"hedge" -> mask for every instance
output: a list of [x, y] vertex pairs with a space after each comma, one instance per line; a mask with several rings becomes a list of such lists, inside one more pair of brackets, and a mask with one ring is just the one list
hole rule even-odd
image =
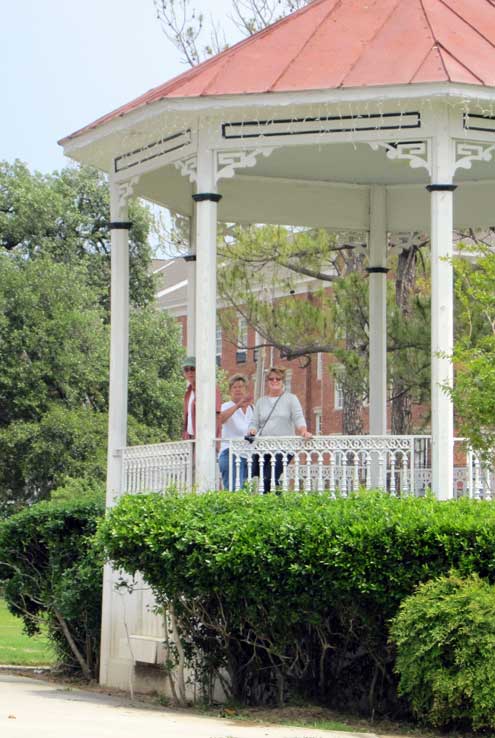
[[[88, 679], [96, 678], [98, 672], [102, 589], [102, 561], [93, 543], [97, 522], [104, 513], [104, 500], [96, 488], [75, 499], [64, 499], [63, 489], [58, 500], [38, 503], [15, 514], [0, 523], [0, 578], [9, 610], [15, 615], [22, 618], [26, 632], [31, 635], [38, 632], [42, 623], [47, 623], [49, 637], [55, 648], [60, 665], [67, 669], [79, 671]], [[75, 492], [73, 483], [68, 492]]]
[[202, 495], [174, 496], [143, 495], [123, 498], [100, 526], [99, 539], [109, 560], [129, 573], [141, 571], [161, 602], [172, 604], [180, 622], [186, 652], [202, 656], [203, 674], [228, 670], [233, 696], [246, 702], [282, 701], [294, 693], [336, 706], [379, 712], [404, 710], [404, 705], [397, 696], [393, 650], [387, 642], [389, 624], [403, 600], [419, 583], [448, 572], [454, 566], [463, 576], [475, 572], [491, 581], [495, 581], [495, 504], [468, 500], [441, 502], [426, 498], [397, 499], [378, 493], [364, 493], [348, 499], [331, 499], [325, 495], [275, 495], [257, 496], [216, 492]]

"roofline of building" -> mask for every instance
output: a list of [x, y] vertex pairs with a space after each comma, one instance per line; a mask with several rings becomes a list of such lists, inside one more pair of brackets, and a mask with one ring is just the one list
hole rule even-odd
[[248, 107], [267, 108], [311, 105], [360, 103], [358, 102], [379, 103], [396, 101], [401, 102], [408, 100], [412, 102], [437, 100], [462, 99], [465, 103], [495, 101], [495, 87], [448, 82], [399, 85], [300, 91], [292, 92], [275, 92], [252, 94], [191, 97], [185, 98], [168, 98], [145, 104], [105, 121], [105, 116], [57, 141], [68, 155], [80, 148], [90, 145], [106, 137], [165, 114], [179, 113], [192, 116], [207, 113], [215, 115]]

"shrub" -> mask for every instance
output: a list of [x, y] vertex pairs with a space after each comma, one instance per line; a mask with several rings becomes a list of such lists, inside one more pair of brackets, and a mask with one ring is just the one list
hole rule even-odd
[[391, 629], [391, 636], [397, 647], [397, 671], [400, 675], [399, 690], [410, 702], [415, 713], [437, 727], [458, 727], [470, 729], [495, 728], [495, 587], [474, 575], [464, 580], [454, 574], [422, 584], [414, 594], [405, 599]]
[[123, 498], [102, 523], [99, 536], [109, 558], [128, 573], [142, 572], [160, 601], [172, 604], [181, 624], [184, 645], [190, 654], [200, 652], [207, 670], [228, 670], [234, 697], [248, 702], [281, 701], [292, 692], [340, 706], [383, 711], [398, 707], [392, 650], [387, 641], [389, 623], [404, 598], [413, 592], [417, 584], [457, 568], [465, 574], [475, 571], [495, 581], [495, 504], [465, 500], [441, 503], [431, 499], [397, 499], [379, 494], [365, 494], [343, 500], [321, 495], [252, 496], [246, 493], [212, 493], [187, 497], [148, 495]]
[[[102, 490], [96, 489], [96, 485], [84, 484], [75, 498], [66, 500], [63, 490], [59, 494], [59, 499], [49, 502], [41, 502], [23, 510], [0, 523], [0, 581], [3, 580], [4, 594], [9, 610], [15, 615], [22, 618], [26, 632], [31, 635], [38, 632], [42, 623], [47, 623], [49, 637], [55, 648], [61, 664], [67, 668], [80, 670], [88, 680], [96, 676], [99, 657], [99, 634], [100, 630], [102, 565], [92, 542], [98, 519], [103, 515], [104, 506]], [[77, 486], [74, 481], [67, 492], [74, 493]]]

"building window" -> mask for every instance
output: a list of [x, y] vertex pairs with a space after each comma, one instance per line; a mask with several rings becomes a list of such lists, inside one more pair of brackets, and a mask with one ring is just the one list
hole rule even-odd
[[342, 386], [339, 382], [337, 377], [334, 377], [334, 410], [343, 410], [343, 393]]
[[314, 433], [316, 435], [321, 435], [322, 429], [322, 412], [321, 408], [316, 408], [314, 411], [315, 420], [314, 427], [315, 428]]
[[222, 357], [222, 329], [221, 325], [217, 323], [216, 328], [216, 362], [218, 366], [220, 366]]
[[237, 363], [245, 363], [247, 359], [248, 326], [247, 321], [244, 317], [239, 317], [238, 322], [237, 347], [236, 355], [236, 359]]
[[292, 388], [292, 373], [293, 375], [292, 369], [288, 369], [285, 373], [285, 380], [284, 378], [285, 389], [287, 392], [291, 392]]
[[323, 372], [323, 356], [321, 352], [317, 352], [316, 374], [316, 379], [320, 381], [322, 380]]

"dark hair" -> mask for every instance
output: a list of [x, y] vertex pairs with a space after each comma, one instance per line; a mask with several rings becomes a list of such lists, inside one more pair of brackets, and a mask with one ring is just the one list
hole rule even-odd
[[242, 381], [247, 387], [248, 381], [245, 375], [238, 373], [233, 375], [229, 378], [228, 383], [228, 384], [230, 390], [232, 386], [236, 381]]

